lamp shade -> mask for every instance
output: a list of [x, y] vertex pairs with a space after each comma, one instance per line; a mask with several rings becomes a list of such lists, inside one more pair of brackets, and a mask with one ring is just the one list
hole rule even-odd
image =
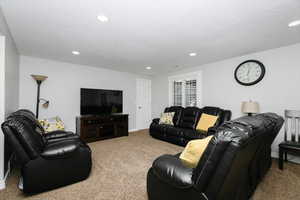
[[259, 106], [258, 102], [248, 101], [250, 102], [242, 102], [242, 107], [241, 109], [243, 113], [258, 113], [259, 111]]
[[47, 79], [49, 77], [42, 75], [31, 75], [33, 78], [34, 79], [37, 81], [43, 81]]

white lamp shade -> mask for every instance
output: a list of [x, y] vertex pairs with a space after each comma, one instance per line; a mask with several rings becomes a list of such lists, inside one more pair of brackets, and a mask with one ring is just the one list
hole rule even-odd
[[243, 113], [258, 113], [260, 109], [259, 110], [259, 106], [258, 102], [248, 101], [250, 102], [242, 102], [242, 107], [241, 109]]
[[42, 75], [32, 75], [34, 74], [30, 75], [33, 76], [31, 77], [37, 81], [43, 81], [47, 79], [49, 77]]

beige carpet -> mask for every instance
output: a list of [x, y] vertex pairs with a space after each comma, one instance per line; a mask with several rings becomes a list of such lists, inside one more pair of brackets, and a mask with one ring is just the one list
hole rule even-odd
[[[18, 173], [14, 169], [7, 182], [7, 189], [0, 191], [0, 200], [6, 200], [31, 199], [38, 200], [147, 200], [146, 187], [146, 177], [147, 171], [151, 165], [152, 161], [161, 154], [174, 154], [182, 150], [181, 147], [167, 143], [151, 138], [147, 131], [138, 131], [140, 132], [131, 133], [129, 137], [125, 137], [97, 142], [89, 144], [93, 153], [93, 168], [90, 177], [85, 181], [61, 188], [52, 191], [46, 192], [32, 196], [24, 196], [22, 192], [17, 188], [18, 178]], [[262, 183], [259, 185], [253, 198], [255, 200], [277, 200], [300, 199], [300, 166], [289, 163], [285, 165], [285, 171], [278, 170], [277, 163], [273, 161], [273, 166]]]

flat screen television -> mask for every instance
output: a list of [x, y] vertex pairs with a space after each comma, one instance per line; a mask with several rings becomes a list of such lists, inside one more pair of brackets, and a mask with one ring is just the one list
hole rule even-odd
[[81, 88], [81, 106], [80, 111], [81, 115], [89, 115], [87, 114], [96, 115], [107, 114], [118, 113], [122, 113], [123, 111], [123, 91], [113, 90], [93, 89]]

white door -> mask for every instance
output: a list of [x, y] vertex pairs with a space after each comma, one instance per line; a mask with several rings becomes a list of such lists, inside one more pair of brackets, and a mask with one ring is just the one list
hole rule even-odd
[[136, 106], [137, 106], [136, 111], [136, 127], [138, 130], [145, 129], [149, 128], [151, 120], [151, 80], [145, 79], [137, 79], [136, 82], [136, 95], [137, 99]]

